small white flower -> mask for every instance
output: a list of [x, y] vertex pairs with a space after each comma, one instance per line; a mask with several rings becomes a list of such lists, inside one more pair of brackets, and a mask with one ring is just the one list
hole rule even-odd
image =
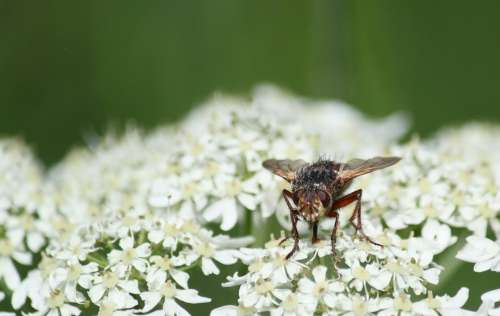
[[20, 276], [14, 264], [15, 261], [24, 265], [30, 265], [32, 260], [32, 254], [24, 250], [23, 239], [23, 234], [19, 231], [7, 231], [6, 238], [0, 238], [0, 278], [3, 278], [8, 288], [14, 290], [20, 283]]
[[134, 315], [128, 310], [120, 310], [118, 306], [111, 300], [107, 299], [108, 300], [103, 300], [99, 305], [99, 310], [97, 316], [129, 316]]
[[33, 306], [38, 312], [35, 313], [35, 315], [60, 316], [67, 316], [80, 315], [81, 310], [71, 304], [68, 304], [65, 296], [63, 291], [57, 288], [46, 292], [42, 294], [45, 299], [37, 304], [33, 304]]
[[182, 224], [172, 219], [168, 219], [166, 220], [162, 220], [158, 223], [152, 227], [152, 228], [148, 233], [148, 239], [153, 243], [157, 244], [161, 243], [164, 248], [170, 248], [175, 249], [177, 245], [178, 240], [181, 236], [182, 231]]
[[83, 295], [77, 290], [77, 285], [81, 286], [84, 289], [88, 289], [91, 287], [95, 272], [98, 272], [98, 265], [94, 261], [85, 265], [82, 265], [76, 260], [68, 262], [64, 267], [57, 268], [53, 276], [58, 284], [63, 283], [62, 289], [69, 302], [83, 303], [84, 299]]
[[[383, 316], [410, 316], [414, 315], [413, 308], [413, 303], [408, 295], [404, 293], [400, 293], [400, 294], [390, 301], [390, 305], [385, 308], [378, 313], [378, 315]], [[387, 299], [387, 304], [389, 301]]]
[[218, 200], [208, 206], [204, 212], [204, 218], [208, 221], [213, 221], [217, 219], [221, 219], [221, 229], [226, 231], [231, 229], [236, 225], [238, 218], [245, 208], [251, 210], [256, 210], [257, 202], [255, 195], [258, 191], [257, 186], [256, 179], [250, 179], [243, 181], [234, 176], [221, 175], [215, 177], [216, 195], [217, 193]]
[[336, 306], [336, 297], [338, 293], [344, 291], [344, 285], [340, 282], [326, 279], [327, 268], [324, 266], [316, 266], [312, 271], [313, 281], [306, 277], [300, 279], [298, 284], [298, 288], [300, 292], [313, 298], [314, 306], [316, 306], [319, 302], [323, 302], [329, 306]]
[[239, 290], [239, 296], [244, 307], [253, 307], [261, 310], [268, 307], [272, 306], [275, 299], [279, 297], [279, 293], [283, 291], [283, 289], [277, 288], [277, 284], [273, 283], [273, 281], [269, 279], [259, 279], [252, 283], [246, 283], [241, 286]]
[[272, 309], [270, 314], [273, 316], [299, 316], [306, 315], [314, 313], [315, 307], [315, 303], [310, 296], [300, 293], [294, 293], [288, 290], [288, 291], [277, 292], [277, 296], [281, 301], [278, 307]]
[[104, 299], [114, 304], [119, 308], [130, 308], [136, 306], [138, 302], [129, 294], [139, 294], [138, 281], [136, 280], [127, 280], [125, 271], [123, 269], [115, 268], [103, 272], [94, 278], [93, 286], [89, 290], [88, 294], [93, 303], [97, 305]]
[[222, 264], [226, 265], [230, 265], [236, 263], [237, 259], [238, 251], [229, 249], [225, 249], [219, 250], [216, 245], [206, 240], [200, 240], [193, 245], [193, 251], [191, 255], [187, 255], [187, 263], [192, 263], [194, 258], [201, 258], [201, 264], [202, 270], [205, 275], [215, 274], [219, 274], [221, 272], [215, 264], [214, 260]]
[[482, 303], [475, 315], [482, 316], [496, 316], [500, 315], [500, 308], [497, 304], [500, 300], [500, 289], [496, 289], [484, 293], [481, 296]]
[[159, 304], [163, 302], [158, 315], [175, 316], [188, 316], [191, 314], [188, 312], [176, 302], [176, 299], [186, 303], [193, 304], [211, 302], [210, 298], [199, 296], [197, 290], [187, 289], [177, 289], [174, 283], [170, 280], [166, 280], [166, 274], [163, 274], [148, 284], [149, 291], [141, 293], [140, 296], [144, 301], [145, 305], [142, 312], [149, 312]]
[[486, 238], [472, 235], [466, 238], [467, 243], [458, 253], [456, 257], [461, 260], [474, 263], [474, 272], [483, 272], [489, 270], [500, 272], [500, 247], [499, 243]]
[[245, 307], [241, 304], [237, 306], [233, 305], [227, 305], [219, 307], [211, 311], [210, 316], [257, 316], [259, 315], [255, 309], [256, 308], [249, 307]]
[[424, 225], [422, 229], [421, 237], [414, 237], [410, 239], [411, 247], [413, 251], [424, 252], [430, 252], [433, 256], [440, 253], [456, 242], [457, 238], [456, 236], [452, 236], [451, 229], [448, 225], [444, 224], [440, 224], [437, 220], [433, 219], [429, 219]]
[[121, 250], [117, 250], [113, 249], [108, 255], [108, 258], [111, 265], [120, 265], [124, 266], [127, 270], [133, 267], [140, 272], [145, 272], [148, 263], [146, 258], [150, 256], [151, 251], [149, 243], [144, 243], [134, 248], [134, 237], [126, 237], [121, 239], [119, 243]]
[[446, 316], [461, 315], [474, 315], [474, 313], [467, 311], [461, 308], [464, 306], [468, 298], [468, 292], [469, 292], [467, 288], [461, 288], [453, 298], [447, 295], [434, 297], [430, 291], [427, 298], [417, 302], [413, 304], [413, 311], [419, 315], [434, 316], [442, 315]]
[[342, 275], [345, 282], [350, 282], [352, 281], [351, 286], [355, 288], [359, 292], [366, 288], [367, 283], [378, 290], [383, 290], [389, 283], [391, 279], [391, 274], [389, 271], [381, 269], [375, 264], [370, 264], [363, 266], [357, 263], [351, 267], [347, 269], [339, 269], [339, 271]]
[[[150, 260], [152, 264], [147, 274], [146, 280], [150, 283], [155, 279], [160, 278], [165, 278], [169, 276], [178, 284], [183, 288], [188, 288], [188, 284], [189, 274], [183, 271], [175, 268], [179, 266], [185, 265], [183, 261], [176, 257], [171, 258], [167, 255], [163, 256], [151, 256]], [[163, 276], [163, 274], [167, 274], [167, 276]]]
[[[375, 298], [365, 299], [357, 295], [353, 295], [349, 297], [343, 295], [339, 300], [339, 310], [343, 311], [342, 315], [349, 316], [354, 316], [375, 315], [379, 311], [389, 306], [390, 301], [386, 299], [379, 299]], [[328, 315], [334, 315], [333, 313]]]

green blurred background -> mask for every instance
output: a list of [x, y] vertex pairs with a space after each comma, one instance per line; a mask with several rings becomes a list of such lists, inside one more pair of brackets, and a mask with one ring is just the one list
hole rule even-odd
[[[60, 159], [71, 146], [81, 143], [85, 133], [100, 133], [112, 123], [119, 125], [131, 120], [146, 128], [177, 119], [216, 90], [247, 95], [258, 82], [273, 82], [298, 94], [314, 97], [343, 99], [375, 117], [406, 109], [413, 117], [413, 131], [426, 135], [447, 124], [454, 124], [473, 119], [500, 121], [500, 1], [302, 1], [107, 1], [0, 1], [0, 135], [23, 135], [48, 166]], [[471, 265], [464, 265], [448, 288], [455, 290], [462, 284], [477, 289], [499, 287], [499, 274], [471, 274]], [[479, 292], [475, 292], [473, 303], [477, 304]]]

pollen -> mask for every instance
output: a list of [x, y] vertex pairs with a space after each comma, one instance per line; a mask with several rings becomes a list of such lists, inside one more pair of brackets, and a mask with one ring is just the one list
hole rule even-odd
[[115, 272], [109, 271], [108, 271], [104, 273], [102, 277], [104, 286], [108, 288], [109, 289], [116, 287], [117, 283], [118, 285], [119, 279]]
[[47, 300], [47, 303], [50, 309], [54, 309], [61, 308], [64, 304], [64, 294], [58, 289], [57, 289], [52, 292]]
[[368, 281], [370, 277], [370, 275], [368, 271], [364, 268], [360, 266], [358, 266], [353, 269], [353, 273], [352, 271], [354, 277], [363, 281]]
[[169, 280], [167, 282], [162, 285], [159, 291], [161, 295], [165, 297], [166, 298], [171, 298], [175, 297], [177, 290], [174, 284]]
[[215, 252], [215, 248], [213, 246], [206, 242], [203, 242], [195, 246], [195, 250], [200, 256], [207, 257], [211, 257], [213, 256]]
[[154, 257], [152, 260], [155, 265], [164, 271], [168, 271], [172, 268], [172, 264], [170, 258], [167, 256], [163, 256], [165, 257]]
[[255, 289], [258, 294], [266, 294], [270, 292], [274, 289], [274, 286], [272, 282], [270, 281], [262, 281], [258, 282]]
[[9, 240], [5, 239], [1, 239], [3, 240], [0, 240], [0, 256], [5, 257], [10, 257], [13, 252], [14, 248]]
[[122, 261], [126, 264], [130, 264], [136, 257], [136, 251], [134, 248], [131, 248], [123, 250], [121, 257]]

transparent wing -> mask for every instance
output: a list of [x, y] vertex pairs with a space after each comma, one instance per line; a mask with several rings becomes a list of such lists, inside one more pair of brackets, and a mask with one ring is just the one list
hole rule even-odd
[[398, 157], [376, 157], [369, 159], [365, 160], [361, 159], [354, 159], [349, 161], [342, 165], [340, 171], [339, 175], [345, 182], [359, 176], [381, 169], [391, 166], [398, 162], [402, 158]]
[[288, 181], [292, 181], [295, 177], [296, 171], [308, 163], [302, 159], [294, 160], [285, 159], [281, 160], [273, 159], [269, 159], [263, 162], [263, 167], [269, 170], [275, 174], [283, 178]]

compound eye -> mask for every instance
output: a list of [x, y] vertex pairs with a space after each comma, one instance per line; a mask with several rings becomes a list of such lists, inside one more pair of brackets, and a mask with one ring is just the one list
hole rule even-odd
[[330, 202], [330, 195], [323, 191], [319, 191], [318, 194], [319, 199], [320, 197], [321, 202], [323, 205], [323, 207], [327, 208], [329, 206]]

